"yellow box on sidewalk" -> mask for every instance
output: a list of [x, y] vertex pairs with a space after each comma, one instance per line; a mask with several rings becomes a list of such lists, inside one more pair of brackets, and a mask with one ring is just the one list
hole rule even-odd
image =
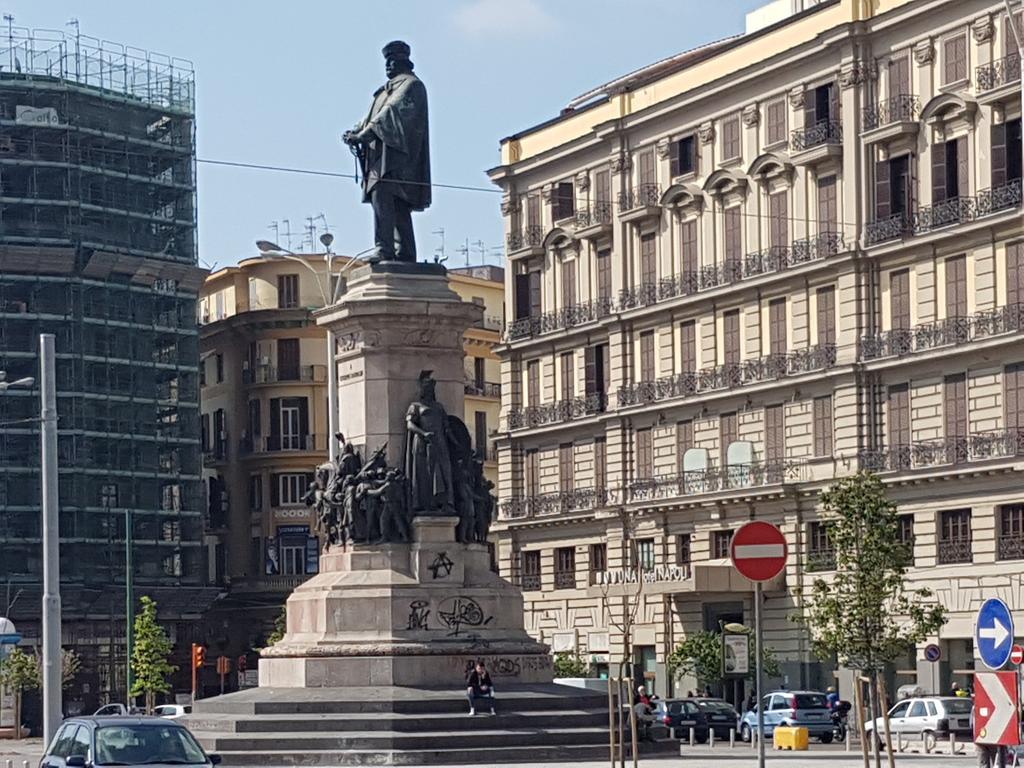
[[804, 727], [775, 727], [773, 734], [773, 744], [775, 749], [804, 750], [808, 750], [809, 740], [809, 736], [808, 729]]

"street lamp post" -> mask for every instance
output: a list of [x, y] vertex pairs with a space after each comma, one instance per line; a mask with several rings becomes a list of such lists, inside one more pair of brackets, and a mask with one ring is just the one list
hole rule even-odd
[[59, 587], [59, 529], [57, 415], [55, 377], [55, 336], [51, 334], [40, 334], [41, 451], [43, 538], [42, 654], [43, 668], [43, 707], [44, 743], [49, 744], [60, 725], [62, 719], [61, 638], [61, 603]]
[[[278, 256], [301, 264], [313, 273], [325, 308], [337, 301], [341, 279], [335, 286], [333, 278], [339, 277], [344, 270], [356, 260], [352, 260], [335, 274], [333, 270], [334, 258], [331, 248], [333, 237], [329, 232], [320, 236], [320, 242], [327, 248], [324, 257], [326, 265], [327, 287], [322, 283], [319, 272], [302, 256], [273, 242], [262, 240], [256, 241], [256, 246], [261, 253]], [[327, 438], [329, 459], [334, 462], [337, 457], [338, 447], [334, 438], [338, 431], [338, 386], [335, 362], [336, 339], [333, 331], [328, 330], [326, 339], [328, 370], [327, 378], [328, 394], [328, 434]]]

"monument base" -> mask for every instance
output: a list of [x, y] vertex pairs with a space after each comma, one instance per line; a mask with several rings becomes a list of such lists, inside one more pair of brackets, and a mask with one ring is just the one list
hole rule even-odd
[[552, 663], [548, 648], [530, 637], [522, 627], [522, 593], [492, 571], [488, 550], [483, 544], [458, 544], [453, 537], [456, 517], [418, 517], [413, 522], [413, 542], [331, 549], [321, 559], [321, 572], [295, 590], [287, 602], [287, 633], [282, 641], [262, 651], [259, 667], [260, 687], [303, 688], [366, 686], [450, 686], [463, 681], [467, 672], [478, 659], [484, 659], [497, 686], [502, 680], [520, 683], [551, 683]]

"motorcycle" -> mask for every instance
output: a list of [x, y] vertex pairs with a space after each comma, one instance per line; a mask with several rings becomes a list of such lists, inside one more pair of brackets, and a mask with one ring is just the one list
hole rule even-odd
[[840, 701], [832, 711], [830, 716], [833, 726], [832, 732], [834, 741], [839, 742], [843, 742], [846, 740], [848, 728], [848, 716], [849, 712], [852, 707], [851, 703], [846, 701]]

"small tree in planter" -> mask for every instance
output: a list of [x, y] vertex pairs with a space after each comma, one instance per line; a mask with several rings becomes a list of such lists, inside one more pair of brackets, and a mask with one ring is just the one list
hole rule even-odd
[[41, 676], [38, 657], [18, 647], [14, 647], [0, 664], [0, 687], [10, 691], [13, 695], [14, 701], [14, 730], [16, 739], [21, 736], [22, 695], [25, 691], [39, 688], [41, 683]]
[[163, 628], [157, 621], [157, 604], [149, 597], [144, 595], [141, 599], [141, 611], [136, 617], [134, 627], [134, 646], [131, 664], [134, 680], [130, 693], [133, 698], [140, 695], [145, 697], [146, 712], [151, 714], [155, 705], [156, 694], [169, 692], [172, 688], [167, 678], [179, 668], [169, 662], [173, 647]]
[[590, 664], [583, 660], [581, 656], [577, 653], [560, 652], [555, 655], [554, 662], [554, 678], [587, 678], [590, 674]]

